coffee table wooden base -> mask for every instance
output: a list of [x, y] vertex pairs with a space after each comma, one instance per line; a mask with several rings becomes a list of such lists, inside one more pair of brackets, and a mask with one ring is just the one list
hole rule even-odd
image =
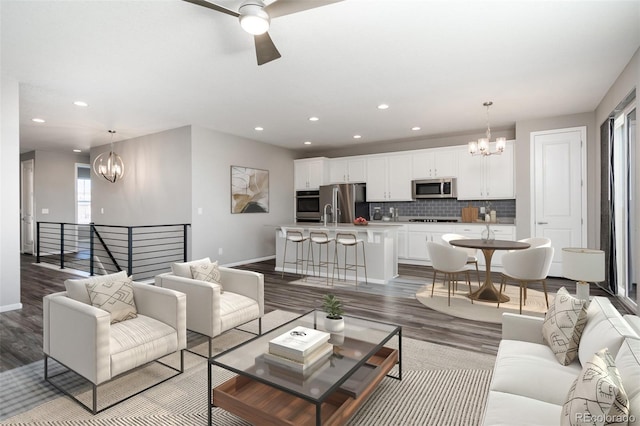
[[[316, 423], [316, 405], [310, 402], [273, 387], [242, 376], [236, 376], [213, 389], [213, 404], [254, 424], [267, 425], [289, 425], [293, 426]], [[378, 353], [370, 358], [367, 362], [379, 366], [378, 372], [358, 397], [354, 398], [339, 390], [330, 395], [321, 405], [321, 425], [343, 425], [368, 398], [385, 376], [399, 360], [398, 350], [383, 347]]]

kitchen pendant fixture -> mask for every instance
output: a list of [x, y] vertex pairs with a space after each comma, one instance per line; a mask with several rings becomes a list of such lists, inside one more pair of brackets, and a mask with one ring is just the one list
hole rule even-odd
[[489, 109], [493, 103], [492, 101], [488, 101], [483, 103], [487, 110], [487, 124], [486, 137], [478, 139], [478, 141], [473, 141], [469, 142], [468, 147], [469, 154], [474, 155], [483, 155], [481, 156], [497, 155], [501, 154], [504, 150], [506, 146], [506, 137], [500, 137], [496, 139], [496, 151], [489, 151], [489, 145], [491, 138], [491, 133], [489, 119]]
[[107, 130], [111, 134], [110, 151], [102, 153], [96, 157], [93, 163], [93, 169], [96, 174], [103, 177], [110, 182], [114, 183], [122, 178], [124, 174], [124, 165], [120, 156], [113, 151], [113, 138], [116, 131], [114, 130]]

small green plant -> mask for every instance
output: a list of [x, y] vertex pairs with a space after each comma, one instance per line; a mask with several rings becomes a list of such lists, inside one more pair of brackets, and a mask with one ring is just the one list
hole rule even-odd
[[333, 319], [341, 319], [343, 313], [342, 302], [338, 299], [337, 299], [335, 295], [331, 294], [326, 294], [323, 299], [323, 310], [327, 313], [327, 317]]

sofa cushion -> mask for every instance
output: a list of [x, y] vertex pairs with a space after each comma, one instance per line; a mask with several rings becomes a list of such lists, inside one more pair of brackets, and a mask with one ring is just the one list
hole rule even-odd
[[177, 331], [168, 325], [150, 317], [139, 315], [134, 319], [111, 325], [110, 345], [111, 361], [111, 373], [112, 377], [174, 352], [178, 350], [178, 342]]
[[102, 309], [110, 313], [111, 319], [111, 324], [131, 319], [137, 317], [137, 310], [135, 305], [133, 288], [131, 279], [125, 275], [123, 278], [106, 282], [91, 283], [87, 284], [87, 288], [92, 306]]
[[628, 423], [629, 415], [629, 402], [623, 386], [622, 381], [614, 360], [606, 348], [595, 353], [591, 360], [585, 363], [580, 374], [576, 379], [569, 391], [566, 402], [563, 406], [561, 421], [561, 425], [607, 425], [611, 424], [620, 425]]
[[193, 278], [191, 270], [191, 266], [202, 264], [207, 264], [211, 263], [210, 259], [211, 258], [207, 257], [202, 259], [189, 261], [190, 262], [174, 263], [171, 266], [172, 272], [174, 275], [186, 278]]
[[638, 337], [636, 333], [628, 323], [611, 303], [608, 299], [601, 297], [594, 297], [591, 302], [587, 311], [587, 321], [582, 334], [578, 350], [580, 361], [582, 365], [591, 360], [594, 354], [604, 348], [607, 348], [612, 357], [616, 357], [618, 350], [626, 337]]
[[[561, 414], [562, 406], [523, 396], [491, 390], [489, 394], [485, 410], [483, 426], [510, 426], [514, 425], [523, 426], [542, 426], [557, 425]], [[557, 360], [553, 362], [558, 365]]]
[[623, 316], [624, 319], [635, 332], [639, 337], [640, 335], [640, 317], [636, 315], [632, 315], [628, 314]]
[[572, 296], [567, 292], [566, 288], [563, 287], [558, 290], [556, 297], [546, 313], [542, 331], [544, 340], [552, 350], [559, 362], [563, 365], [568, 365], [575, 359], [578, 354], [578, 348], [582, 332], [585, 326], [587, 318], [586, 314], [589, 301], [578, 299]]
[[501, 340], [490, 387], [491, 391], [498, 391], [522, 396], [561, 406], [565, 401], [568, 390], [582, 369], [577, 360], [567, 366], [560, 365], [549, 347], [542, 344], [512, 340]]
[[82, 279], [68, 279], [64, 282], [68, 297], [86, 304], [91, 305], [91, 302], [87, 288], [87, 284], [101, 283], [124, 279], [128, 276], [125, 270], [117, 273], [90, 277]]
[[204, 281], [220, 285], [221, 294], [223, 291], [221, 280], [221, 276], [217, 261], [212, 263], [201, 263], [194, 265], [190, 265], [191, 272], [193, 279]]
[[615, 359], [615, 363], [621, 376], [623, 385], [629, 400], [629, 426], [640, 426], [640, 339], [627, 338], [622, 344]]
[[243, 324], [249, 321], [259, 318], [260, 310], [257, 301], [245, 296], [236, 293], [226, 292], [220, 296], [220, 313], [221, 331], [223, 332]]

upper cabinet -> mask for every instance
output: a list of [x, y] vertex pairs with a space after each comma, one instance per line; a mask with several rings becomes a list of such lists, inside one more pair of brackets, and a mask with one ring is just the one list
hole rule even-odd
[[329, 183], [361, 183], [366, 181], [366, 161], [364, 157], [352, 158], [346, 157], [348, 158], [338, 158], [329, 160]]
[[444, 148], [440, 149], [433, 149], [416, 151], [412, 156], [412, 175], [413, 179], [419, 179], [443, 177], [453, 177], [457, 176], [458, 169], [457, 154], [457, 149], [453, 148]]
[[[471, 156], [466, 149], [459, 148], [458, 153], [457, 191], [459, 200], [504, 199], [515, 198], [514, 151], [513, 141], [507, 141], [505, 150], [501, 155], [481, 156]], [[490, 150], [495, 151], [495, 144], [490, 144]]]
[[376, 201], [411, 201], [412, 159], [411, 154], [392, 154], [388, 155], [373, 156], [367, 159], [366, 169], [367, 197], [367, 201], [371, 202]]
[[304, 159], [294, 161], [294, 180], [295, 190], [316, 189], [325, 184], [328, 166], [328, 159], [323, 157], [316, 158]]

